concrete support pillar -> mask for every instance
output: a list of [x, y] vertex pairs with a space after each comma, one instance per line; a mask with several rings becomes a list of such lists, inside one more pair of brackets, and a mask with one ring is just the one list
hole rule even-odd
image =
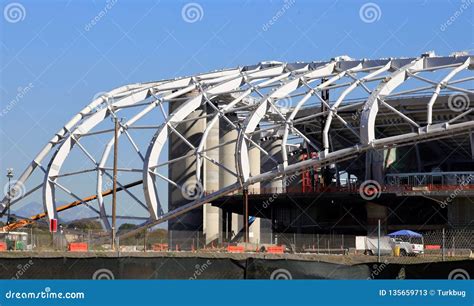
[[[223, 224], [222, 211], [219, 207], [215, 207], [210, 204], [205, 204], [203, 207], [203, 233], [205, 237], [205, 243], [207, 245], [214, 241], [214, 242], [222, 243], [222, 232]], [[219, 172], [223, 170], [219, 166], [206, 159], [204, 163], [204, 170], [205, 192], [213, 192], [219, 190]], [[219, 147], [218, 149], [219, 141], [219, 121], [217, 121], [211, 129], [206, 140], [205, 152], [206, 156], [219, 163]], [[207, 150], [214, 147], [216, 149]]]
[[[252, 147], [249, 151], [250, 175], [253, 176], [260, 174], [260, 168], [261, 164], [260, 155], [260, 150], [256, 147]], [[262, 243], [261, 234], [261, 218], [256, 218], [250, 226], [249, 231], [249, 242], [257, 244]], [[250, 193], [255, 193], [260, 194], [260, 182], [249, 186]], [[259, 143], [259, 138], [259, 134], [256, 134], [258, 137], [253, 137], [253, 140], [257, 143]]]
[[[220, 121], [220, 144], [231, 142], [229, 141], [235, 141], [220, 147], [219, 157], [220, 159], [220, 163], [232, 171], [236, 172], [235, 156], [235, 152], [236, 142], [238, 136], [238, 132], [231, 126], [230, 126], [226, 120], [222, 119]], [[220, 168], [219, 175], [219, 184], [221, 189], [232, 184], [236, 182], [237, 178], [230, 173]], [[234, 114], [229, 114], [225, 116], [232, 121], [237, 123], [237, 116]]]
[[[271, 137], [267, 140], [262, 142], [262, 146], [266, 152], [276, 160], [280, 164], [282, 163], [281, 148], [282, 140], [280, 136], [275, 135]], [[261, 187], [265, 193], [273, 193], [277, 192], [279, 193], [283, 192], [283, 183], [282, 179], [279, 179], [268, 182], [261, 183]], [[261, 161], [262, 171], [265, 172], [275, 168], [277, 166], [275, 162], [266, 155], [262, 153], [261, 157]]]
[[[170, 248], [175, 249], [178, 244], [181, 249], [191, 249], [192, 244], [195, 232], [201, 230], [202, 226], [202, 209], [195, 209], [178, 218], [169, 221], [168, 224], [170, 243]], [[178, 162], [170, 164], [169, 169], [169, 175], [170, 179], [176, 182], [181, 186], [190, 186], [196, 184], [196, 159], [194, 155]], [[191, 114], [186, 118], [197, 118], [193, 121], [187, 121], [180, 124], [175, 128], [192, 144], [197, 147], [202, 137], [202, 134], [206, 126], [206, 118], [199, 118], [205, 114], [204, 109], [198, 109]], [[178, 136], [172, 132], [169, 138], [169, 160], [189, 154], [194, 151]], [[175, 209], [191, 201], [185, 197], [186, 194], [179, 188], [169, 185], [168, 193], [169, 205], [169, 210]], [[179, 107], [181, 103], [171, 103], [169, 111], [171, 113]], [[192, 93], [189, 97], [196, 93]]]
[[[256, 147], [252, 147], [249, 151], [250, 174], [252, 177], [261, 173], [261, 154], [260, 149]], [[260, 193], [260, 183], [257, 183], [250, 186], [249, 187], [250, 192], [253, 193]], [[259, 137], [253, 137], [253, 139], [258, 145], [259, 141]]]
[[[285, 188], [287, 193], [298, 193], [302, 192], [302, 181], [303, 173], [305, 172], [309, 172], [310, 176], [313, 175], [313, 176], [317, 174], [317, 172], [315, 169], [312, 173], [310, 169], [304, 169], [290, 175], [285, 176], [285, 182], [284, 180]], [[288, 164], [290, 165], [298, 162], [302, 160], [302, 159], [301, 155], [296, 154], [298, 155], [289, 156], [288, 159]]]
[[383, 183], [384, 171], [384, 150], [369, 150], [366, 154], [366, 180], [374, 180], [380, 183]]
[[[234, 142], [221, 146], [219, 154], [220, 163], [228, 169], [232, 171], [236, 172], [235, 154], [236, 142], [235, 142], [238, 136], [238, 132], [226, 121], [228, 120], [220, 119], [220, 143], [222, 144], [234, 141]], [[243, 227], [243, 216], [232, 212], [230, 219], [230, 224], [229, 228], [230, 232], [228, 236], [231, 239], [237, 235]], [[219, 184], [220, 188], [226, 187], [236, 182], [237, 178], [230, 173], [220, 168], [219, 175]], [[227, 114], [226, 117], [233, 122], [237, 122], [237, 116], [234, 114]]]

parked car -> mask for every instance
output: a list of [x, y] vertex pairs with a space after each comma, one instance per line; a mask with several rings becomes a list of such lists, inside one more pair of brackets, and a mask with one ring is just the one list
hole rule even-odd
[[415, 256], [419, 254], [423, 254], [424, 252], [424, 247], [423, 243], [418, 241], [413, 241], [417, 239], [416, 238], [412, 238], [404, 239], [398, 237], [396, 238], [391, 238], [391, 240], [392, 250], [396, 246], [400, 246], [400, 256]]
[[[422, 239], [415, 237], [406, 237], [408, 238], [398, 237], [392, 238], [388, 236], [380, 237], [380, 255], [390, 255], [394, 254], [394, 250], [397, 245], [400, 249], [400, 256], [414, 256], [424, 253], [424, 247]], [[377, 237], [356, 236], [356, 250], [362, 252], [366, 255], [378, 255], [378, 246], [379, 242]]]
[[413, 256], [424, 253], [424, 242], [422, 234], [409, 230], [400, 230], [387, 235], [393, 240], [391, 241], [392, 247], [399, 246], [400, 248], [400, 256]]

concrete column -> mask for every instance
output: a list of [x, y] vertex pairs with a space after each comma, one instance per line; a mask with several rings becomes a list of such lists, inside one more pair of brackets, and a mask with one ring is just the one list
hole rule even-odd
[[[262, 146], [266, 152], [276, 160], [280, 164], [282, 163], [281, 148], [282, 140], [280, 136], [273, 136], [267, 140], [262, 142]], [[263, 192], [267, 193], [282, 192], [283, 184], [282, 178], [268, 182], [261, 183], [261, 187], [263, 190]], [[277, 166], [275, 162], [269, 158], [269, 157], [262, 153], [261, 157], [261, 161], [262, 171], [266, 172], [273, 169]]]
[[[261, 154], [260, 149], [256, 147], [252, 147], [249, 151], [250, 174], [252, 177], [261, 173]], [[260, 193], [260, 183], [257, 183], [250, 186], [249, 185], [249, 190], [254, 193]], [[253, 139], [258, 145], [259, 141], [259, 137], [253, 137]]]
[[[254, 147], [249, 150], [250, 175], [253, 176], [260, 174], [260, 167], [261, 163], [260, 156], [260, 150], [256, 147]], [[249, 228], [249, 242], [257, 244], [262, 243], [261, 234], [261, 218], [256, 218]], [[260, 182], [249, 186], [250, 193], [260, 193]], [[253, 137], [253, 140], [257, 143], [259, 143], [259, 134], [256, 134], [257, 137]]]
[[[195, 209], [180, 217], [169, 221], [168, 226], [169, 231], [173, 231], [173, 233], [169, 233], [170, 242], [170, 248], [175, 249], [177, 244], [182, 249], [191, 249], [192, 242], [195, 237], [195, 232], [201, 230], [203, 217], [202, 216], [202, 209]], [[169, 178], [182, 186], [196, 183], [195, 171], [196, 167], [196, 156], [192, 156], [169, 165]], [[181, 134], [193, 145], [197, 147], [202, 137], [202, 134], [206, 126], [206, 118], [201, 118], [193, 121], [187, 121], [177, 125], [176, 130]], [[169, 138], [169, 160], [189, 154], [194, 151], [178, 136], [172, 132]], [[185, 198], [182, 189], [169, 185], [168, 193], [169, 205], [169, 210], [175, 209], [191, 201]], [[198, 109], [189, 115], [186, 119], [202, 117], [206, 112], [202, 109]], [[169, 111], [171, 113], [180, 106], [182, 102], [177, 103], [171, 103]], [[198, 92], [189, 95], [190, 98]]]
[[[203, 207], [203, 232], [205, 236], [206, 245], [217, 240], [218, 244], [222, 242], [222, 230], [223, 226], [222, 221], [222, 211], [219, 207], [215, 207], [210, 204], [205, 204]], [[213, 192], [219, 190], [219, 172], [223, 170], [219, 166], [206, 159], [204, 163], [204, 172], [205, 190], [208, 192]], [[208, 135], [205, 148], [212, 148], [217, 147], [214, 149], [205, 151], [206, 156], [219, 163], [219, 121], [217, 121], [211, 129]]]
[[[221, 146], [219, 153], [220, 163], [228, 169], [232, 171], [236, 172], [235, 155], [236, 142]], [[226, 121], [228, 120], [220, 119], [220, 140], [221, 144], [236, 140], [238, 136], [238, 132]], [[232, 212], [230, 218], [231, 224], [229, 227], [230, 232], [229, 236], [232, 240], [243, 228], [243, 216]], [[236, 182], [237, 178], [228, 172], [220, 168], [219, 173], [219, 184], [220, 188], [224, 188]], [[226, 117], [233, 122], [237, 122], [237, 116], [234, 114], [227, 114]]]
[[[227, 121], [221, 118], [220, 123], [220, 138], [221, 143], [226, 143], [230, 141], [234, 141], [234, 142], [220, 147], [219, 157], [220, 159], [220, 163], [232, 171], [236, 173], [235, 154], [236, 140], [238, 136], [238, 132], [233, 127], [229, 125]], [[228, 172], [220, 168], [219, 175], [219, 182], [220, 188], [224, 188], [236, 182], [237, 178]], [[228, 114], [225, 116], [233, 122], [237, 122], [237, 116], [234, 114]]]
[[[290, 175], [287, 175], [284, 182], [286, 191], [288, 193], [298, 193], [302, 192], [302, 180], [303, 172], [309, 172], [309, 173], [311, 177], [311, 174], [310, 169], [304, 169]], [[301, 155], [294, 155], [288, 157], [288, 164], [290, 165], [298, 162], [302, 160], [302, 159]], [[313, 175], [315, 175], [317, 171], [315, 171]]]
[[383, 183], [384, 165], [384, 150], [369, 150], [366, 154], [366, 180], [374, 180], [380, 183]]

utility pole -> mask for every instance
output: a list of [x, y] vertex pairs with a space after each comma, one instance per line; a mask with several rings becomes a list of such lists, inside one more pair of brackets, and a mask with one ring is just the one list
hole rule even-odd
[[117, 117], [114, 117], [114, 149], [113, 172], [113, 186], [112, 209], [112, 250], [116, 251], [115, 250], [116, 246], [116, 211], [117, 189], [117, 165], [118, 143], [119, 121]]
[[[321, 100], [320, 112], [323, 113], [327, 111], [328, 111], [328, 107], [325, 105], [328, 104], [329, 106], [329, 89], [324, 89], [326, 90], [322, 90], [320, 95], [322, 101]], [[330, 169], [329, 165], [325, 165], [327, 166], [321, 167], [322, 178], [322, 182], [324, 185], [324, 187], [328, 187], [331, 183], [330, 173]], [[321, 133], [320, 132], [321, 143], [323, 143], [324, 135], [324, 127], [326, 123], [327, 118], [327, 114], [320, 117]], [[322, 84], [328, 81], [328, 79], [326, 78], [322, 78], [320, 83]], [[323, 103], [324, 100], [327, 104]], [[330, 137], [328, 134], [328, 138]]]
[[10, 224], [11, 210], [10, 211], [11, 203], [11, 195], [12, 197], [11, 190], [11, 180], [13, 177], [13, 168], [9, 168], [7, 169], [8, 187], [8, 201], [7, 206], [8, 204], [7, 221], [7, 225], [9, 225]]
[[381, 222], [379, 218], [378, 220], [378, 231], [377, 248], [377, 262], [380, 263], [381, 261], [380, 243], [381, 235]]
[[245, 233], [244, 242], [247, 243], [249, 242], [249, 222], [248, 203], [248, 190], [249, 189], [245, 188], [243, 190], [244, 209], [244, 219]]

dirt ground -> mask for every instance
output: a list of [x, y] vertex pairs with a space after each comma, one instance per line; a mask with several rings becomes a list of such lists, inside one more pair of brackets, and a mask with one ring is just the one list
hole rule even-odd
[[[236, 260], [244, 260], [248, 258], [254, 258], [276, 260], [299, 260], [334, 263], [340, 264], [351, 265], [365, 263], [377, 262], [377, 256], [357, 255], [338, 255], [318, 254], [300, 253], [292, 254], [288, 253], [280, 254], [256, 253], [238, 253], [216, 252], [188, 252], [184, 251], [176, 252], [156, 252], [152, 251], [142, 252], [81, 252], [39, 252], [17, 251], [11, 251], [7, 252], [0, 252], [0, 258], [57, 258], [61, 257], [72, 258], [82, 258], [105, 257], [111, 258], [118, 257], [184, 257], [215, 258], [230, 258]], [[442, 256], [426, 255], [421, 255], [417, 256], [398, 257], [388, 256], [381, 256], [381, 262], [390, 263], [411, 264], [442, 261]], [[474, 258], [470, 258], [466, 256], [446, 256], [444, 261], [453, 261], [470, 259], [474, 261]]]

